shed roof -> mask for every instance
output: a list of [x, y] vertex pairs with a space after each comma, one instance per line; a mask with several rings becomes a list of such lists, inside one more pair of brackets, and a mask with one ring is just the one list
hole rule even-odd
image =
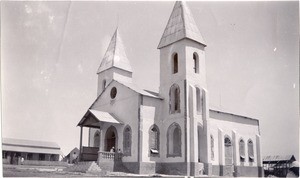
[[177, 1], [175, 4], [172, 12], [168, 22], [158, 46], [158, 49], [162, 48], [182, 39], [187, 38], [197, 42], [206, 46], [202, 36], [198, 28], [190, 11], [190, 10], [184, 1]]
[[294, 156], [295, 155], [275, 155], [271, 156], [264, 156], [263, 158], [263, 162], [268, 162], [277, 161], [275, 162], [282, 161], [294, 161], [296, 160]]
[[116, 67], [124, 70], [130, 72], [132, 72], [132, 69], [129, 61], [126, 55], [124, 46], [118, 30], [117, 28], [114, 34], [111, 39], [110, 43], [105, 54], [101, 63], [98, 69], [97, 73], [99, 73], [112, 67]]
[[103, 111], [96, 110], [92, 109], [89, 109], [84, 116], [80, 121], [77, 126], [81, 126], [95, 128], [99, 128], [100, 126], [100, 122], [106, 122], [111, 123], [122, 124], [124, 123], [120, 122], [114, 114]]

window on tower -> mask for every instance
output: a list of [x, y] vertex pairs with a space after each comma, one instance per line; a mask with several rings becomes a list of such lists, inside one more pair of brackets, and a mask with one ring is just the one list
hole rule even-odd
[[102, 85], [103, 91], [105, 89], [106, 85], [106, 80], [103, 80]]
[[178, 71], [178, 55], [176, 52], [173, 56], [173, 74], [177, 73]]
[[176, 123], [172, 123], [169, 127], [167, 133], [167, 157], [181, 157], [181, 130], [180, 126]]
[[195, 52], [193, 53], [193, 57], [194, 67], [193, 68], [195, 73], [199, 73], [199, 58], [197, 53]]
[[202, 112], [202, 94], [201, 90], [197, 87], [196, 88], [196, 102], [197, 114], [201, 114]]
[[169, 108], [170, 114], [176, 113], [180, 113], [180, 89], [178, 85], [177, 84], [173, 84], [170, 89], [169, 93], [170, 99], [169, 103], [170, 105], [170, 110]]

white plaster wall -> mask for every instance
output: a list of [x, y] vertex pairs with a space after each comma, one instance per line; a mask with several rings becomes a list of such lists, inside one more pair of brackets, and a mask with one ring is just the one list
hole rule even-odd
[[[116, 124], [103, 124], [103, 129], [101, 137], [102, 143], [100, 144], [104, 145], [104, 142], [106, 130], [110, 125], [114, 125], [118, 132], [118, 145], [123, 151], [123, 132], [124, 128], [127, 124], [130, 125], [132, 131], [132, 135], [131, 156], [125, 157], [122, 159], [126, 162], [132, 162], [137, 161], [138, 135], [138, 98], [139, 94], [134, 91], [115, 81], [108, 85], [105, 90], [98, 99], [92, 107], [92, 109], [109, 112], [114, 114], [124, 125]], [[111, 99], [110, 92], [113, 87], [117, 87], [117, 94], [115, 99]]]
[[108, 69], [98, 74], [98, 82], [97, 95], [101, 94], [101, 93], [103, 90], [103, 81], [106, 80], [106, 86], [108, 86], [111, 81], [114, 80], [129, 82], [132, 82], [132, 73], [114, 67], [109, 69]]
[[[249, 165], [247, 143], [248, 139], [252, 139], [254, 146], [254, 158], [253, 166], [257, 165], [256, 141], [256, 137], [257, 133], [259, 136], [259, 128], [257, 124], [257, 122], [246, 119], [242, 117], [239, 118], [239, 122], [235, 122], [237, 118], [233, 119], [229, 119], [233, 116], [223, 114], [219, 117], [223, 117], [225, 120], [215, 119], [211, 116], [210, 121], [210, 134], [213, 135], [215, 143], [215, 158], [216, 159], [212, 160], [212, 164], [217, 165], [221, 162], [223, 161], [219, 160], [219, 156], [220, 152], [219, 151], [220, 147], [219, 143], [225, 144], [224, 143], [224, 135], [228, 135], [231, 139], [234, 144], [233, 146], [235, 146], [237, 151], [235, 152], [239, 153], [239, 149], [238, 142], [233, 142], [233, 131], [236, 132], [236, 140], [239, 141], [242, 137], [245, 142], [245, 147], [246, 159], [244, 165], [247, 166]], [[219, 139], [219, 132], [220, 128], [222, 131], [222, 135], [223, 139], [221, 142]], [[239, 155], [236, 155], [237, 165], [240, 165], [240, 162]], [[224, 157], [224, 151], [223, 153], [222, 157], [223, 155]]]

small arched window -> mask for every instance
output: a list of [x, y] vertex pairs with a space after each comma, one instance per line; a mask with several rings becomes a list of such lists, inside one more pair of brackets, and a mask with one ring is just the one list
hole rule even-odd
[[202, 94], [201, 90], [197, 87], [196, 88], [196, 100], [197, 114], [201, 114], [202, 112]]
[[181, 156], [181, 130], [180, 126], [176, 123], [174, 123], [170, 125], [167, 132], [167, 150], [168, 152], [167, 157], [172, 157]]
[[173, 63], [173, 74], [177, 73], [178, 71], [178, 55], [176, 52], [173, 56], [173, 61], [172, 59]]
[[239, 147], [240, 161], [241, 163], [245, 162], [245, 143], [243, 139], [242, 138], [239, 142]]
[[180, 89], [178, 85], [177, 84], [173, 84], [170, 89], [169, 93], [170, 99], [169, 103], [170, 105], [170, 109], [169, 109], [171, 114], [176, 113], [180, 113]]
[[254, 152], [253, 143], [251, 139], [249, 139], [248, 142], [248, 150], [249, 162], [254, 162]]
[[214, 160], [214, 139], [212, 135], [210, 136], [211, 142], [211, 160]]
[[159, 156], [159, 129], [156, 125], [152, 125], [150, 128], [149, 133], [149, 144], [150, 156]]
[[123, 134], [123, 152], [124, 156], [131, 156], [131, 138], [132, 140], [131, 135], [131, 129], [129, 125], [125, 127]]
[[106, 80], [103, 80], [102, 85], [103, 91], [105, 89], [106, 85]]
[[195, 52], [193, 53], [193, 57], [194, 67], [193, 68], [195, 73], [199, 73], [199, 58], [197, 53]]
[[99, 147], [100, 145], [100, 135], [98, 131], [94, 134], [94, 147]]

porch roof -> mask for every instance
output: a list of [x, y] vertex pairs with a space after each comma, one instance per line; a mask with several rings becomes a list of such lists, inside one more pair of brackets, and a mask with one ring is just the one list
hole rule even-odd
[[80, 121], [77, 126], [88, 127], [94, 128], [98, 128], [100, 127], [100, 123], [102, 122], [111, 123], [122, 124], [124, 123], [120, 122], [114, 114], [102, 111], [95, 110], [91, 109], [89, 109], [84, 116]]

